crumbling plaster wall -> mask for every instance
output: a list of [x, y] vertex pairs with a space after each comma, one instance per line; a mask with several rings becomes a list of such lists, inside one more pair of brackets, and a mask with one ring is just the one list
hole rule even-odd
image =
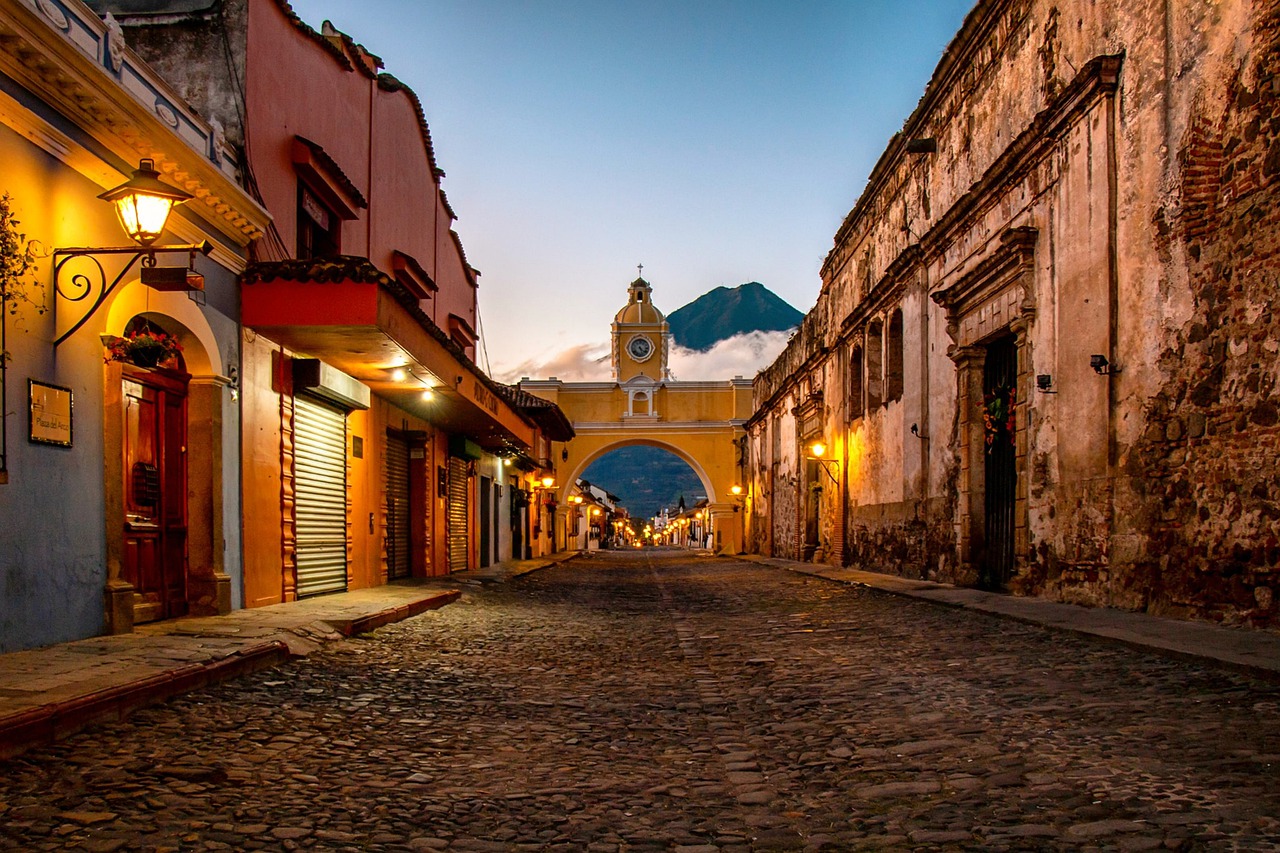
[[[1017, 390], [1020, 526], [1013, 591], [1065, 600], [1274, 625], [1279, 493], [1275, 460], [1280, 413], [1271, 397], [1279, 362], [1274, 307], [1277, 219], [1269, 191], [1280, 168], [1280, 116], [1274, 112], [1278, 4], [1272, 0], [1209, 2], [980, 2], [945, 55], [919, 107], [883, 155], [824, 263], [822, 293], [786, 352], [756, 380], [756, 401], [785, 419], [790, 409], [778, 391], [820, 362], [847, 368], [854, 347], [865, 346], [867, 325], [901, 306], [906, 334], [903, 398], [850, 418], [845, 370], [826, 370], [826, 434], [840, 437], [846, 504], [823, 501], [824, 528], [844, 524], [845, 560], [870, 568], [972, 584], [976, 578], [965, 541], [964, 446], [957, 358], [984, 334], [1014, 329], [1024, 336]], [[999, 250], [1010, 229], [1034, 229], [1033, 251], [1020, 296], [1004, 316], [975, 316], [979, 331], [959, 329], [937, 297], [961, 290]], [[1113, 100], [1105, 83], [1082, 90], [1093, 60], [1118, 57]], [[1121, 371], [1101, 376], [1088, 367], [1091, 354], [1104, 354]], [[932, 138], [936, 154], [907, 153], [911, 138]], [[1049, 376], [1049, 394], [1035, 390], [1035, 375]]]
[[1158, 261], [1148, 273], [1154, 305], [1160, 308], [1159, 326], [1134, 330], [1146, 337], [1151, 358], [1142, 364], [1141, 414], [1128, 429], [1120, 464], [1125, 486], [1118, 494], [1119, 511], [1132, 521], [1140, 546], [1125, 555], [1133, 585], [1143, 584], [1151, 611], [1272, 627], [1280, 623], [1276, 598], [1280, 559], [1280, 491], [1277, 462], [1280, 433], [1275, 387], [1280, 370], [1280, 324], [1275, 316], [1280, 219], [1275, 191], [1280, 172], [1280, 112], [1276, 108], [1280, 67], [1280, 2], [1260, 0], [1252, 3], [1196, 4], [1172, 21], [1169, 64], [1178, 71], [1178, 86], [1171, 88], [1163, 129], [1171, 157], [1150, 211], [1147, 233]]
[[[245, 103], [243, 79], [247, 53], [248, 0], [221, 0], [204, 10], [189, 14], [116, 15], [126, 30], [126, 43], [165, 79], [189, 105], [204, 117], [221, 125], [229, 142], [243, 151]], [[88, 5], [103, 13], [115, 5], [111, 0], [90, 0]]]

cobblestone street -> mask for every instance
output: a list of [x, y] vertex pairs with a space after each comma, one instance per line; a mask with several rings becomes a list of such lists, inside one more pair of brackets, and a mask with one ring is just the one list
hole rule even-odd
[[102, 726], [0, 765], [0, 845], [20, 850], [562, 850], [571, 851], [924, 850], [1268, 850], [1280, 847], [1280, 685], [1025, 625], [727, 559], [648, 551], [591, 556], [505, 584], [473, 587], [455, 604], [320, 651], [312, 657], [138, 712], [125, 723]]

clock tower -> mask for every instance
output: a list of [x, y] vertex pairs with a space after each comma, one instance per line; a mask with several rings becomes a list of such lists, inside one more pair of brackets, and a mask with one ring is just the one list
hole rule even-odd
[[636, 378], [644, 378], [656, 383], [669, 379], [668, 360], [670, 333], [665, 316], [652, 304], [650, 283], [639, 277], [630, 284], [628, 303], [616, 315], [612, 327], [612, 363], [615, 381], [623, 385]]

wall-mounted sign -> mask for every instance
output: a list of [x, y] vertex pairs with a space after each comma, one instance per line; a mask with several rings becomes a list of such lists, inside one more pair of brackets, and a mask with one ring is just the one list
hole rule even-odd
[[72, 446], [73, 432], [72, 414], [73, 400], [71, 389], [39, 382], [35, 380], [29, 380], [29, 441], [66, 447]]

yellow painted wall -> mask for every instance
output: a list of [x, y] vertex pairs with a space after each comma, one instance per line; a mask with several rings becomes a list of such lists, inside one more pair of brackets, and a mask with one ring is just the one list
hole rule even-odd
[[705, 484], [721, 549], [734, 552], [741, 550], [742, 513], [736, 511], [731, 486], [743, 483], [744, 473], [739, 466], [738, 440], [744, 434], [741, 424], [751, 413], [751, 381], [742, 379], [714, 382], [665, 382], [654, 387], [655, 417], [627, 417], [627, 388], [615, 383], [569, 383], [556, 380], [523, 381], [520, 388], [557, 404], [574, 425], [576, 436], [567, 446], [568, 458], [558, 465], [563, 475], [557, 485], [558, 500], [562, 507], [576, 480], [594, 460], [622, 447], [640, 444], [666, 449], [688, 463]]

